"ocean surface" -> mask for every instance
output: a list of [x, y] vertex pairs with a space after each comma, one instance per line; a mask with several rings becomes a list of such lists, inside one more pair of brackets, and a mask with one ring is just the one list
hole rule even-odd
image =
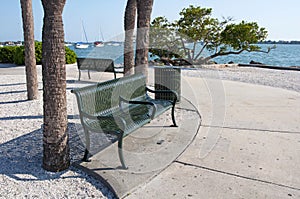
[[[296, 66], [300, 67], [300, 45], [294, 44], [276, 44], [276, 48], [271, 50], [269, 53], [250, 52], [244, 52], [238, 55], [231, 55], [219, 57], [211, 59], [219, 64], [221, 64], [230, 62], [247, 64], [251, 61], [259, 62], [267, 65], [280, 66]], [[78, 57], [103, 58], [109, 58], [114, 60], [116, 64], [123, 64], [123, 45], [117, 46], [110, 45], [106, 45], [102, 47], [94, 47], [91, 43], [88, 49], [77, 49], [73, 46], [68, 46], [73, 50], [74, 50]], [[266, 51], [268, 48], [274, 46], [271, 44], [260, 44], [261, 48]], [[204, 52], [207, 54], [208, 56], [208, 52]]]

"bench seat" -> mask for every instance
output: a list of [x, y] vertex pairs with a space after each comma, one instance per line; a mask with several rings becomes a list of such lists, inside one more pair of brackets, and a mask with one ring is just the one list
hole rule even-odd
[[[123, 168], [127, 168], [124, 159], [122, 149], [122, 142], [124, 137], [134, 131], [148, 123], [153, 119], [171, 108], [173, 126], [177, 126], [174, 114], [175, 105], [177, 100], [177, 94], [172, 91], [154, 91], [146, 87], [146, 79], [144, 75], [138, 74], [129, 76], [112, 80], [81, 88], [73, 89], [72, 92], [76, 95], [81, 123], [85, 132], [86, 142], [86, 148], [83, 160], [88, 161], [90, 146], [90, 132], [105, 133], [116, 135], [118, 139], [118, 151], [120, 160]], [[172, 93], [175, 99], [171, 100], [154, 99], [149, 96], [148, 92], [156, 93], [159, 92], [165, 92]]]

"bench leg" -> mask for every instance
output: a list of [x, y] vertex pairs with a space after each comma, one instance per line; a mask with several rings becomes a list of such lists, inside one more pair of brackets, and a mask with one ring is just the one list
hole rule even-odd
[[127, 168], [124, 160], [124, 159], [122, 147], [123, 137], [123, 133], [119, 136], [118, 140], [119, 138], [118, 143], [118, 152], [120, 161], [123, 169], [128, 169], [128, 166]]
[[174, 127], [178, 127], [175, 120], [175, 105], [173, 105], [172, 110], [172, 117], [173, 125], [170, 126]]
[[79, 76], [78, 81], [80, 81], [81, 75], [81, 70], [79, 70]]
[[90, 138], [88, 130], [85, 130], [84, 128], [86, 143], [84, 156], [82, 160], [82, 161], [86, 162], [90, 162], [91, 160], [88, 159], [89, 155], [90, 145]]
[[89, 79], [91, 79], [90, 72], [90, 70], [88, 70], [88, 75]]
[[91, 160], [88, 159], [89, 153], [89, 152], [86, 148], [85, 151], [84, 156], [82, 160], [82, 161], [86, 162], [90, 162]]

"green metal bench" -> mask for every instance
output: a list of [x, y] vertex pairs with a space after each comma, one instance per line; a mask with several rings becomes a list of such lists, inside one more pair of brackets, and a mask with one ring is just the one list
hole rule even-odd
[[77, 58], [77, 65], [79, 72], [79, 79], [78, 79], [80, 82], [81, 74], [81, 70], [88, 70], [88, 75], [89, 79], [91, 79], [90, 75], [90, 71], [105, 72], [110, 72], [114, 73], [114, 77], [116, 80], [116, 75], [117, 73], [121, 73], [124, 74], [124, 68], [122, 67], [118, 67], [114, 65], [114, 61], [111, 59], [90, 58]]
[[[87, 86], [82, 88], [73, 89], [71, 92], [75, 94], [77, 100], [81, 123], [85, 132], [86, 144], [85, 155], [84, 153], [83, 161], [88, 161], [90, 146], [90, 132], [104, 133], [116, 135], [118, 140], [118, 153], [122, 168], [127, 169], [124, 159], [122, 149], [123, 137], [148, 123], [157, 116], [170, 109], [171, 109], [173, 126], [177, 127], [174, 114], [175, 105], [177, 100], [177, 93], [171, 90], [167, 91], [155, 91], [146, 87], [146, 79], [144, 75], [140, 74], [133, 75]], [[157, 93], [157, 92], [162, 93], [166, 92], [173, 95], [173, 100], [155, 99], [151, 98], [148, 94], [148, 92]]]

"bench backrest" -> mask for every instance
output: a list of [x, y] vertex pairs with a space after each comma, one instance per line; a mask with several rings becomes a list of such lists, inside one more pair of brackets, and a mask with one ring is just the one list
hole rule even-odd
[[111, 59], [107, 59], [89, 58], [77, 58], [77, 66], [79, 70], [92, 70], [100, 72], [115, 72], [115, 70], [114, 61]]
[[119, 108], [119, 95], [126, 99], [136, 99], [141, 100], [146, 97], [146, 79], [144, 75], [140, 74], [136, 74], [134, 75], [128, 76], [111, 80], [93, 85], [88, 86], [72, 90], [72, 92], [76, 94], [79, 111], [80, 112], [82, 111], [92, 115], [105, 115], [110, 113]]

